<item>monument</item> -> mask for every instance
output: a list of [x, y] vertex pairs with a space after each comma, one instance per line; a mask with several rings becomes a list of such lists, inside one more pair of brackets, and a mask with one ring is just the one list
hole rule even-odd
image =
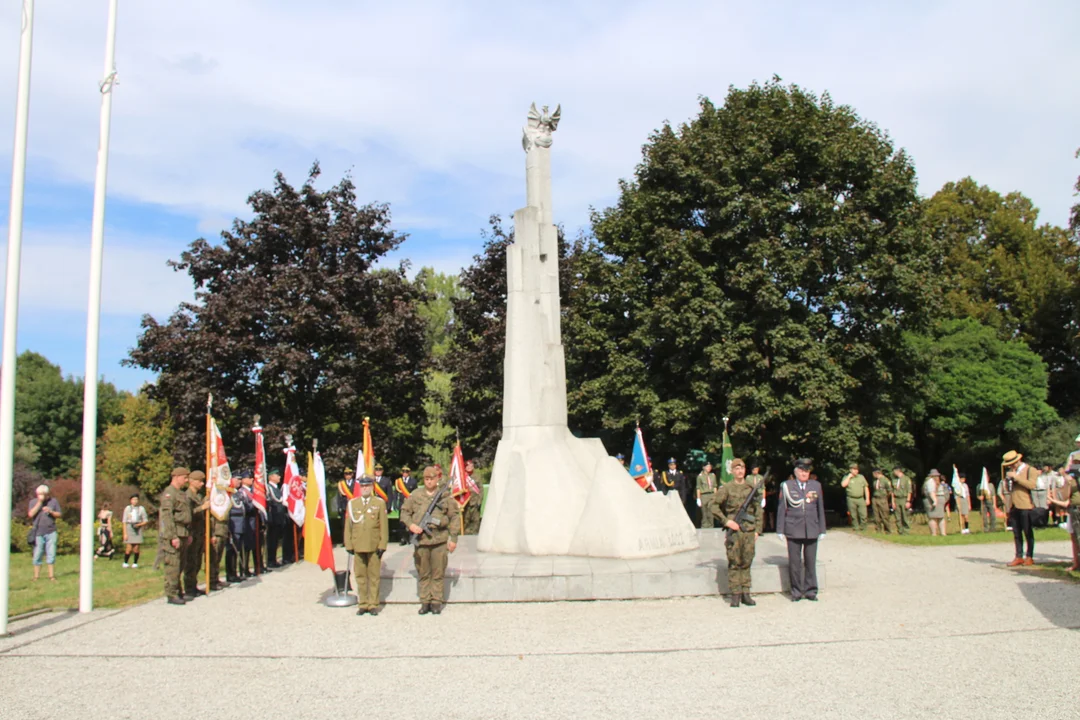
[[609, 456], [600, 440], [575, 438], [568, 428], [564, 348], [562, 348], [557, 235], [552, 213], [550, 150], [562, 107], [551, 113], [545, 105], [540, 112], [532, 104], [522, 142], [526, 155], [526, 206], [514, 213], [515, 240], [507, 249], [507, 299], [502, 438], [498, 445], [484, 515], [476, 545], [480, 551], [532, 555], [569, 555], [631, 559], [665, 555], [698, 548], [697, 533], [676, 494], [644, 493], [615, 458]]

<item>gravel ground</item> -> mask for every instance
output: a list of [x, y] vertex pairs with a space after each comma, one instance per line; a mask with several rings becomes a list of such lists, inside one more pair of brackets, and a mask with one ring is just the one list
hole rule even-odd
[[[819, 603], [793, 603], [779, 595], [761, 596], [757, 607], [734, 610], [717, 598], [614, 602], [450, 605], [441, 616], [417, 616], [415, 605], [388, 606], [377, 619], [321, 606], [319, 596], [330, 583], [329, 575], [309, 566], [296, 566], [177, 608], [158, 601], [120, 611], [38, 616], [12, 625], [13, 636], [0, 640], [0, 718], [257, 716], [261, 718], [361, 716], [408, 719], [431, 714], [449, 718], [711, 717], [731, 714], [741, 719], [789, 717], [984, 718], [1027, 706], [1039, 718], [1076, 718], [1074, 671], [1080, 664], [1080, 586], [1005, 570], [1012, 546], [903, 547], [834, 532], [823, 542], [821, 552], [829, 556], [829, 584]], [[1040, 545], [1039, 559], [1069, 559], [1065, 542]], [[1032, 697], [1018, 704], [1009, 694], [1011, 686], [1027, 687]]]

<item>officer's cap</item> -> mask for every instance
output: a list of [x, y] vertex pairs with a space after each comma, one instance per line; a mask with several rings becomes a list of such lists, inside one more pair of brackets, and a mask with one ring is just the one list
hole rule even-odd
[[374, 480], [372, 477], [365, 474], [359, 478], [358, 483], [361, 486], [370, 485], [374, 485]]
[[354, 475], [354, 470], [351, 468], [349, 468], [348, 467], [344, 469], [344, 474], [347, 475]]
[[624, 454], [620, 453], [619, 453], [614, 457], [619, 460], [624, 460], [625, 458]]
[[745, 461], [740, 458], [734, 458], [731, 462], [731, 467], [733, 468], [737, 466], [741, 466], [745, 469], [746, 466]]
[[197, 470], [190, 473], [189, 480], [196, 481], [205, 481], [206, 476], [204, 472]]
[[672, 457], [673, 458], [669, 458], [668, 463], [669, 464], [675, 464], [677, 463], [676, 459]]
[[235, 478], [242, 479], [253, 478], [255, 473], [249, 468], [240, 468], [234, 475]]
[[411, 469], [407, 466], [403, 466], [400, 470], [404, 473], [411, 473]]
[[384, 469], [382, 465], [381, 464], [377, 464], [374, 466], [374, 470], [379, 471], [383, 470]]
[[171, 477], [186, 476], [190, 476], [190, 470], [185, 467], [175, 467], [171, 473]]
[[812, 459], [808, 458], [798, 458], [794, 463], [794, 467], [797, 469], [801, 469], [809, 471], [813, 469], [813, 463]]

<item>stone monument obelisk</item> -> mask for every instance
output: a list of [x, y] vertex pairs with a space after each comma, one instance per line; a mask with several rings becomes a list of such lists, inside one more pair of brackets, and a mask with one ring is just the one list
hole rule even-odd
[[541, 555], [573, 555], [620, 558], [650, 557], [694, 549], [698, 544], [695, 530], [676, 494], [644, 493], [617, 460], [610, 456], [598, 439], [577, 439], [568, 429], [564, 349], [561, 340], [557, 233], [552, 214], [550, 149], [562, 108], [550, 114], [546, 105], [539, 111], [532, 105], [522, 141], [526, 155], [526, 206], [514, 214], [515, 240], [507, 249], [507, 304], [502, 438], [499, 442], [478, 542], [480, 551]]

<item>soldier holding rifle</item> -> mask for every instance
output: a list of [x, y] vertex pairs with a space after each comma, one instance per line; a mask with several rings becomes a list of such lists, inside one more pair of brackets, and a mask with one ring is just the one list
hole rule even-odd
[[731, 607], [735, 608], [742, 604], [750, 606], [757, 605], [750, 595], [751, 579], [751, 567], [755, 552], [758, 518], [761, 509], [760, 502], [755, 501], [759, 496], [759, 487], [746, 482], [746, 466], [742, 459], [736, 458], [731, 461], [732, 482], [720, 487], [713, 496], [712, 511], [727, 531], [726, 546], [728, 561], [728, 577]]
[[440, 484], [440, 474], [435, 467], [429, 466], [423, 471], [423, 488], [417, 489], [405, 502], [401, 510], [401, 521], [411, 534], [411, 540], [414, 547], [414, 560], [419, 579], [420, 614], [441, 614], [445, 594], [444, 575], [448, 560], [448, 554], [456, 549], [460, 526], [457, 503], [450, 497], [448, 484]]

